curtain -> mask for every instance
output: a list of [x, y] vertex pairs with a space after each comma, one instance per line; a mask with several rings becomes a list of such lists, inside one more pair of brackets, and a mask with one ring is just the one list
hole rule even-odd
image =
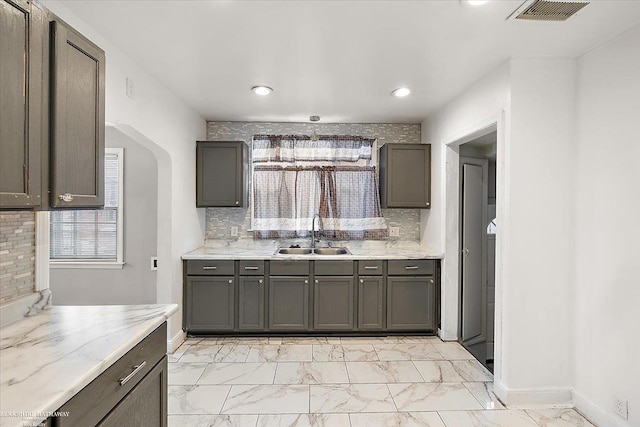
[[315, 142], [308, 137], [268, 136], [255, 136], [254, 140], [253, 205], [253, 220], [254, 238], [284, 238], [309, 237], [313, 216], [318, 213], [322, 219], [323, 237], [338, 239], [379, 239], [387, 237], [388, 233], [380, 206], [378, 181], [375, 167], [353, 165], [360, 160], [370, 158], [373, 140], [357, 137], [322, 136]]

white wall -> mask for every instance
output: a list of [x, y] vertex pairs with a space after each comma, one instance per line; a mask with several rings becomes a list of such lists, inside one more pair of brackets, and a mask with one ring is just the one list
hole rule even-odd
[[[595, 49], [578, 60], [578, 80], [575, 221], [575, 289], [571, 299], [575, 302], [575, 390], [576, 406], [600, 425], [640, 426], [640, 420], [640, 281], [640, 183], [640, 138], [638, 128], [640, 120], [640, 24], [621, 36]], [[625, 422], [612, 413], [615, 395], [629, 400], [629, 420]]]
[[[182, 272], [180, 255], [202, 244], [204, 239], [204, 209], [195, 209], [195, 141], [205, 137], [206, 127], [205, 120], [187, 106], [150, 75], [141, 69], [130, 59], [57, 1], [47, 1], [44, 5], [104, 49], [106, 53], [106, 120], [125, 132], [155, 153], [158, 159], [159, 180], [158, 197], [158, 278], [157, 303], [182, 303]], [[170, 320], [169, 335], [173, 337], [181, 331], [181, 308]], [[135, 100], [126, 97], [125, 86], [126, 78], [130, 78], [134, 83]]]

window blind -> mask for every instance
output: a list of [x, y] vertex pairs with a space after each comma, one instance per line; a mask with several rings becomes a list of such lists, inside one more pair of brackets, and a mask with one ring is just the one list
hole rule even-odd
[[118, 218], [119, 188], [120, 175], [118, 153], [106, 153], [105, 158], [105, 209], [52, 211], [50, 217], [50, 260], [116, 260], [118, 252], [118, 229], [121, 225]]

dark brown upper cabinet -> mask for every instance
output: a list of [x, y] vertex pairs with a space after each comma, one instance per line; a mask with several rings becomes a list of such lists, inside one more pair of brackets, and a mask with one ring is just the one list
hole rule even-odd
[[60, 20], [54, 19], [51, 23], [51, 141], [50, 164], [51, 190], [50, 203], [53, 208], [69, 208], [100, 207], [104, 205], [104, 140], [105, 118], [105, 52]]
[[382, 208], [430, 208], [430, 187], [431, 183], [430, 174], [431, 167], [430, 144], [393, 144], [386, 144], [380, 148], [380, 188]]
[[196, 207], [247, 207], [247, 192], [248, 174], [250, 169], [248, 163], [248, 146], [242, 141], [225, 142], [208, 141], [198, 141], [196, 151]]
[[101, 49], [35, 2], [24, 0], [0, 0], [0, 130], [0, 209], [98, 208], [104, 205], [105, 54]]
[[43, 78], [47, 36], [47, 26], [46, 13], [27, 0], [0, 0], [0, 208], [10, 209], [33, 208], [41, 205], [41, 147], [46, 137], [46, 128], [43, 114], [45, 113]]

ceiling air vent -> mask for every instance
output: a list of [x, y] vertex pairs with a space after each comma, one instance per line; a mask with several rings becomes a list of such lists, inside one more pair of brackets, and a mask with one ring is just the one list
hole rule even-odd
[[564, 21], [575, 14], [583, 8], [588, 5], [590, 0], [576, 0], [570, 1], [548, 0], [526, 0], [508, 19], [514, 19], [538, 21]]

